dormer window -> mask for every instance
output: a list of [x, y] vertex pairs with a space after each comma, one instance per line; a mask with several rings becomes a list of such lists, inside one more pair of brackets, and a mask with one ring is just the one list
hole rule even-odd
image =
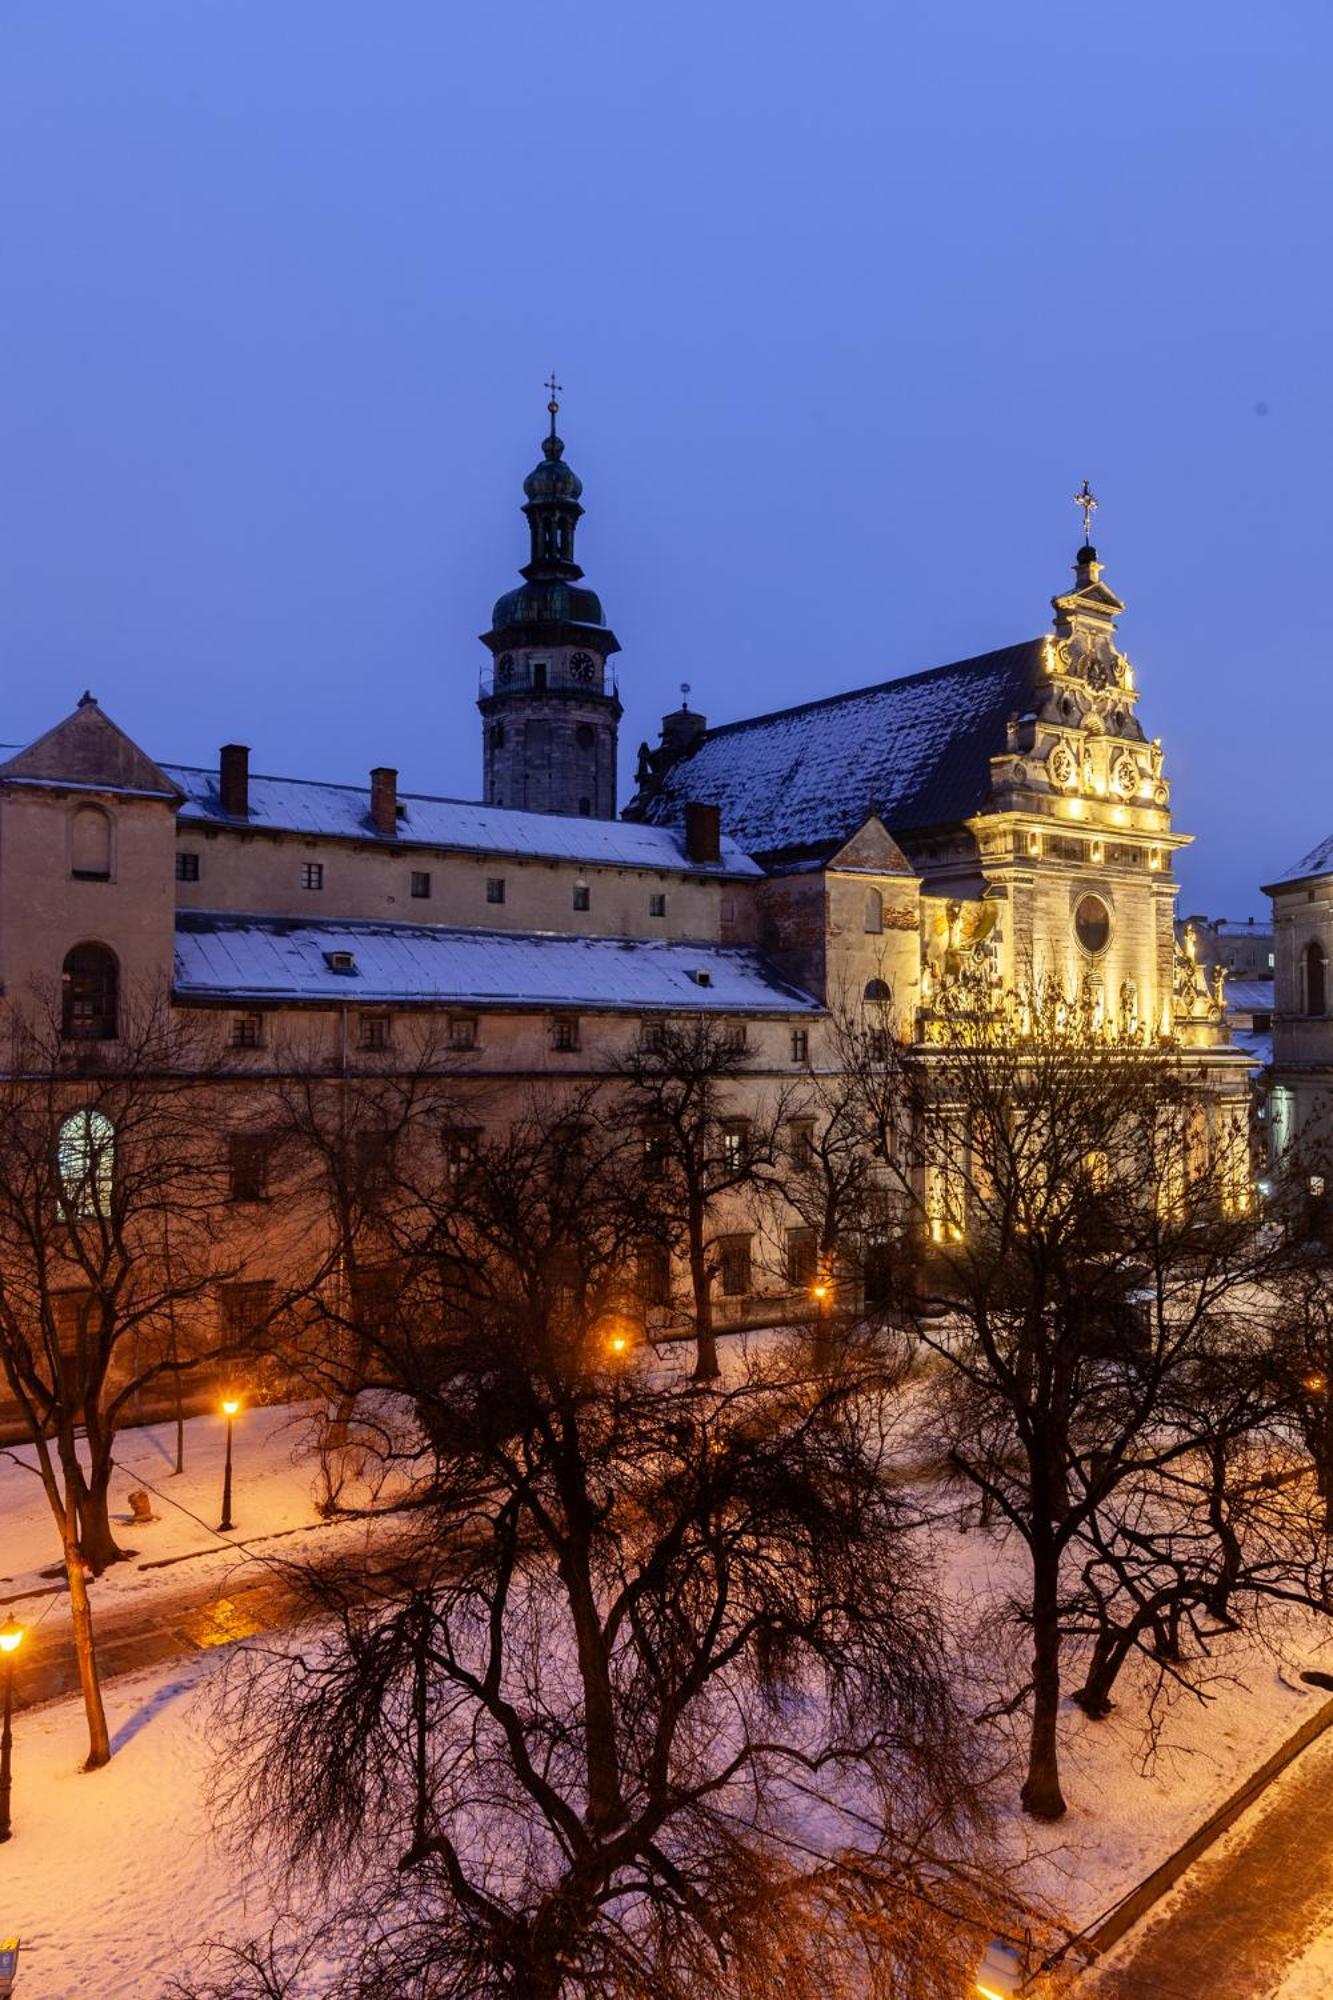
[[354, 953], [344, 949], [325, 950], [323, 954], [328, 971], [349, 977], [357, 974], [357, 967]]

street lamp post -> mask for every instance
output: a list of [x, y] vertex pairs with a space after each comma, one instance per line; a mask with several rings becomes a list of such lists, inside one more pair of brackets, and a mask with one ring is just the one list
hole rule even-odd
[[232, 1452], [234, 1420], [240, 1408], [239, 1400], [227, 1397], [221, 1405], [226, 1421], [226, 1435], [222, 1509], [219, 1532], [230, 1532], [234, 1529], [231, 1512], [232, 1494]]
[[11, 1617], [0, 1630], [0, 1661], [3, 1665], [3, 1712], [0, 1727], [0, 1842], [6, 1842], [12, 1835], [11, 1810], [11, 1772], [14, 1657], [23, 1637], [23, 1627]]

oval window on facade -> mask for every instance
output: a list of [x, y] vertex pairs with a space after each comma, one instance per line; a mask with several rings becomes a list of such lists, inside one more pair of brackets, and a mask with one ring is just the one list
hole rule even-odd
[[1077, 940], [1082, 950], [1092, 957], [1105, 951], [1111, 936], [1111, 918], [1109, 908], [1099, 896], [1087, 895], [1080, 900], [1074, 913], [1074, 923]]

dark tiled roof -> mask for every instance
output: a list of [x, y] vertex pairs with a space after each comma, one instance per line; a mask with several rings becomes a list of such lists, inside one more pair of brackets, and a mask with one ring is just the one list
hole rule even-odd
[[906, 832], [960, 821], [984, 805], [990, 790], [989, 758], [1004, 751], [1007, 719], [1032, 710], [1041, 678], [1041, 638], [987, 654], [783, 711], [708, 730], [695, 750], [671, 768], [645, 816], [659, 825], [678, 822], [690, 800], [720, 805], [724, 832], [750, 854], [770, 862], [832, 851], [876, 808], [890, 830]]

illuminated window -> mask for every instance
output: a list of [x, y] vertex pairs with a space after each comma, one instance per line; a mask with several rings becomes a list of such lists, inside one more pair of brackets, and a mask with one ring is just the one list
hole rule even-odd
[[728, 1172], [736, 1173], [742, 1170], [748, 1157], [750, 1137], [750, 1124], [748, 1120], [731, 1120], [723, 1127], [721, 1137], [721, 1149], [723, 1165]]
[[69, 1219], [110, 1216], [114, 1181], [115, 1132], [111, 1120], [100, 1111], [84, 1108], [66, 1117], [60, 1125], [57, 1140], [57, 1159], [63, 1209]]
[[449, 1181], [455, 1183], [465, 1179], [475, 1163], [481, 1138], [481, 1128], [473, 1126], [455, 1126], [446, 1129], [443, 1135], [443, 1146], [446, 1176]]

